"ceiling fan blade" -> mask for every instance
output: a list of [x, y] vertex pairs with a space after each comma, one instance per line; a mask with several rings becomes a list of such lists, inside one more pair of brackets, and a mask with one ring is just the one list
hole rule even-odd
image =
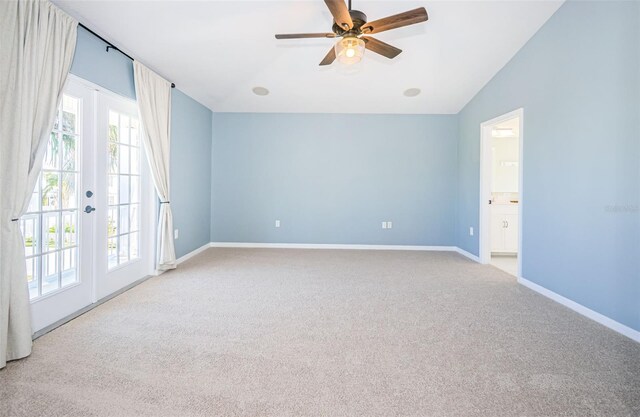
[[390, 59], [394, 58], [402, 52], [402, 50], [393, 46], [376, 39], [372, 37], [363, 36], [362, 38], [365, 42], [365, 48], [379, 54], [384, 56]]
[[353, 22], [350, 15], [349, 11], [344, 1], [345, 0], [324, 0], [334, 18], [335, 22], [343, 29], [347, 30], [353, 28]]
[[300, 34], [276, 34], [275, 37], [277, 39], [290, 39], [311, 38], [332, 38], [336, 37], [336, 33], [302, 33]]
[[324, 58], [319, 65], [324, 66], [332, 64], [336, 58], [335, 49], [333, 46]]
[[364, 34], [373, 34], [393, 29], [418, 23], [423, 22], [428, 20], [428, 15], [425, 8], [423, 7], [395, 15], [386, 17], [372, 22], [368, 22], [363, 25], [361, 29]]

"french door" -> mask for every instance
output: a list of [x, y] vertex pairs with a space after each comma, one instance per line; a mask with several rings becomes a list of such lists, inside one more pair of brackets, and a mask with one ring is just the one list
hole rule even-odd
[[96, 204], [100, 209], [96, 218], [96, 252], [101, 255], [96, 258], [96, 291], [98, 300], [130, 284], [151, 273], [152, 269], [152, 250], [154, 238], [151, 232], [155, 211], [151, 210], [153, 190], [146, 160], [142, 149], [141, 126], [138, 117], [136, 103], [113, 95], [99, 94], [97, 102], [98, 147], [101, 155], [96, 161], [95, 167], [100, 174], [96, 179], [97, 189], [102, 191], [97, 193]]
[[152, 190], [140, 143], [140, 127], [134, 102], [105, 91], [97, 91], [96, 87], [74, 77], [66, 85], [47, 147], [42, 169], [33, 193], [27, 213], [20, 218], [24, 237], [29, 294], [31, 299], [33, 330], [37, 331], [58, 321], [149, 274], [153, 270], [152, 249], [154, 245], [152, 229], [153, 207]]

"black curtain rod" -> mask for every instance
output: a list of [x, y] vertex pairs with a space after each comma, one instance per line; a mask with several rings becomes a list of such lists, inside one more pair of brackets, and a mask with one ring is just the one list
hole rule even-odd
[[[130, 56], [98, 34], [80, 22], [79, 25], [80, 26], [89, 32], [93, 35], [101, 40], [106, 44], [107, 44], [106, 48], [106, 52], [109, 52], [110, 49], [113, 49], [119, 52], [126, 57], [133, 61], [135, 60]], [[171, 82], [171, 88], [175, 88], [175, 84]]]

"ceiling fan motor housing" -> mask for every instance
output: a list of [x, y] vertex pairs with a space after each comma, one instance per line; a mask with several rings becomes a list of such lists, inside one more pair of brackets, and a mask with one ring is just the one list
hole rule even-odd
[[353, 35], [355, 36], [361, 34], [360, 28], [367, 22], [367, 16], [363, 12], [356, 10], [349, 10], [349, 13], [353, 22], [353, 27], [350, 29], [346, 29], [339, 26], [334, 21], [333, 28], [332, 27], [334, 33], [339, 36]]

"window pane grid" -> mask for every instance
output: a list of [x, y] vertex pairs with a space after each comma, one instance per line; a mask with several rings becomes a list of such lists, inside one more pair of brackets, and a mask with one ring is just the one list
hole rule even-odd
[[108, 150], [109, 154], [108, 179], [108, 205], [107, 246], [108, 268], [111, 269], [138, 258], [138, 238], [140, 187], [140, 147], [138, 135], [138, 119], [110, 109], [109, 113]]
[[21, 227], [23, 231], [28, 284], [31, 299], [46, 295], [78, 281], [77, 267], [78, 243], [78, 193], [77, 186], [80, 174], [77, 158], [80, 141], [79, 117], [81, 100], [65, 94], [57, 112], [56, 120], [48, 142], [42, 169], [37, 182], [26, 214], [21, 217]]

